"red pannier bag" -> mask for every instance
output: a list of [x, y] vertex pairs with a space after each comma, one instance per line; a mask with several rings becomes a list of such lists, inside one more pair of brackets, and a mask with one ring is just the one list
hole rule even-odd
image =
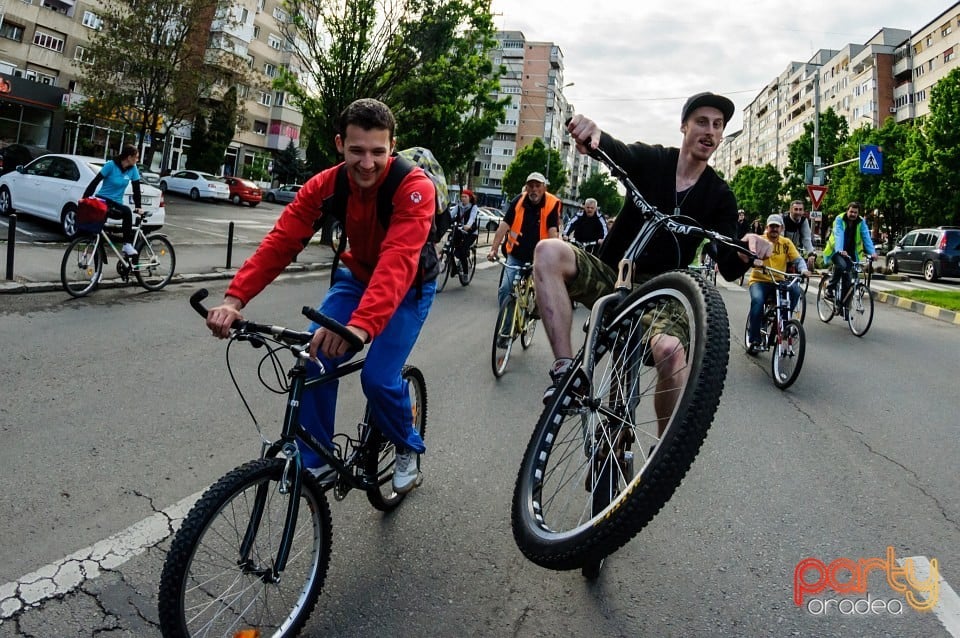
[[78, 203], [78, 208], [76, 216], [78, 232], [82, 232], [94, 234], [99, 233], [105, 224], [107, 219], [108, 205], [104, 200], [94, 197], [80, 199]]

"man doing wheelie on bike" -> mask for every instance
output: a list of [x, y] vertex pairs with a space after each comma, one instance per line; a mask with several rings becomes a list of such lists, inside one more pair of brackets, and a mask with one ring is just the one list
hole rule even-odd
[[[712, 93], [701, 93], [688, 98], [681, 113], [682, 142], [680, 149], [636, 143], [627, 145], [603, 132], [596, 123], [580, 115], [573, 117], [567, 127], [581, 153], [600, 147], [625, 170], [647, 200], [661, 211], [694, 219], [706, 228], [731, 237], [736, 234], [737, 208], [733, 192], [707, 163], [722, 138], [724, 127], [734, 113], [734, 105], [729, 99]], [[572, 299], [591, 307], [600, 296], [613, 292], [617, 277], [618, 263], [642, 226], [642, 214], [628, 198], [597, 257], [561, 241], [547, 240], [537, 244], [534, 259], [534, 275], [540, 314], [556, 360], [550, 372], [551, 384], [544, 393], [544, 403], [550, 399], [572, 363]], [[676, 335], [660, 331], [649, 340], [658, 378], [655, 405], [661, 433], [685, 383], [685, 353]], [[678, 237], [680, 254], [672, 238], [664, 236], [639, 257], [636, 270], [643, 280], [693, 261], [699, 240]], [[721, 274], [728, 280], [736, 279], [748, 269], [747, 258], [730, 248], [721, 247], [718, 262]], [[771, 245], [759, 235], [749, 234], [742, 237], [742, 243], [761, 258], [769, 256]]]
[[[417, 466], [417, 455], [425, 451], [424, 441], [413, 426], [410, 401], [401, 372], [416, 341], [433, 300], [436, 287], [436, 253], [428, 238], [435, 209], [435, 185], [421, 168], [415, 166], [402, 178], [393, 197], [394, 207], [386, 228], [378, 218], [376, 196], [395, 160], [395, 117], [386, 105], [374, 99], [358, 99], [342, 111], [335, 143], [345, 161], [308, 179], [252, 256], [246, 260], [228, 287], [223, 303], [209, 311], [206, 323], [216, 337], [229, 337], [231, 324], [242, 317], [241, 309], [280, 273], [305, 246], [332, 201], [339, 169], [344, 166], [349, 183], [345, 226], [349, 247], [318, 310], [339, 322], [369, 346], [360, 380], [376, 425], [397, 448], [393, 485], [395, 492], [404, 494], [419, 485], [422, 479]], [[301, 409], [302, 425], [322, 442], [331, 444], [336, 404], [337, 383], [327, 383], [305, 391]], [[309, 348], [309, 355], [319, 359], [328, 371], [351, 356], [346, 341], [331, 331], [317, 327]], [[303, 464], [322, 480], [330, 475], [318, 456], [302, 445]], [[433, 254], [432, 267], [424, 265], [424, 255]], [[312, 362], [312, 375], [319, 371]]]
[[[782, 271], [787, 271], [787, 264], [793, 265], [799, 273], [806, 277], [810, 276], [806, 263], [791, 240], [781, 235], [784, 218], [777, 213], [767, 217], [767, 228], [764, 238], [772, 244], [772, 254], [763, 261], [763, 265]], [[772, 276], [755, 267], [751, 272], [748, 285], [751, 301], [749, 316], [749, 343], [748, 348], [752, 353], [761, 349], [764, 344], [760, 343], [760, 333], [764, 303], [767, 297], [773, 294], [776, 285]], [[796, 280], [789, 287], [790, 304], [791, 312], [795, 308], [802, 292]]]

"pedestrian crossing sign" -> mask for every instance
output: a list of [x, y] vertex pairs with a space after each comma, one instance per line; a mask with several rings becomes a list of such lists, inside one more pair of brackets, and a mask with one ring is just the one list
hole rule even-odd
[[864, 174], [882, 174], [882, 152], [880, 147], [875, 145], [860, 145], [860, 172]]

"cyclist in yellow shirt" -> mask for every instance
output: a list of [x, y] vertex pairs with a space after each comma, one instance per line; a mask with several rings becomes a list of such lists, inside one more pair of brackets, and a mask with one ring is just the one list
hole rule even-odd
[[[807, 265], [792, 241], [781, 235], [784, 224], [782, 216], [778, 214], [772, 214], [767, 219], [766, 231], [763, 237], [773, 245], [772, 255], [762, 261], [764, 265], [785, 272], [788, 264], [794, 265], [797, 272], [806, 277], [810, 276]], [[758, 268], [754, 268], [751, 272], [748, 284], [751, 300], [749, 316], [749, 350], [755, 351], [760, 349], [760, 328], [764, 301], [775, 289], [774, 277]], [[802, 292], [796, 280], [789, 287], [791, 310], [795, 308]]]

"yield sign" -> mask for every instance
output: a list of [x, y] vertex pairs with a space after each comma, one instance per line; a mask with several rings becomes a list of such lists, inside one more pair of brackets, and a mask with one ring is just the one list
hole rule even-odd
[[808, 185], [807, 188], [809, 194], [812, 202], [812, 206], [813, 210], [819, 210], [822, 201], [824, 196], [827, 191], [828, 187], [820, 185]]

